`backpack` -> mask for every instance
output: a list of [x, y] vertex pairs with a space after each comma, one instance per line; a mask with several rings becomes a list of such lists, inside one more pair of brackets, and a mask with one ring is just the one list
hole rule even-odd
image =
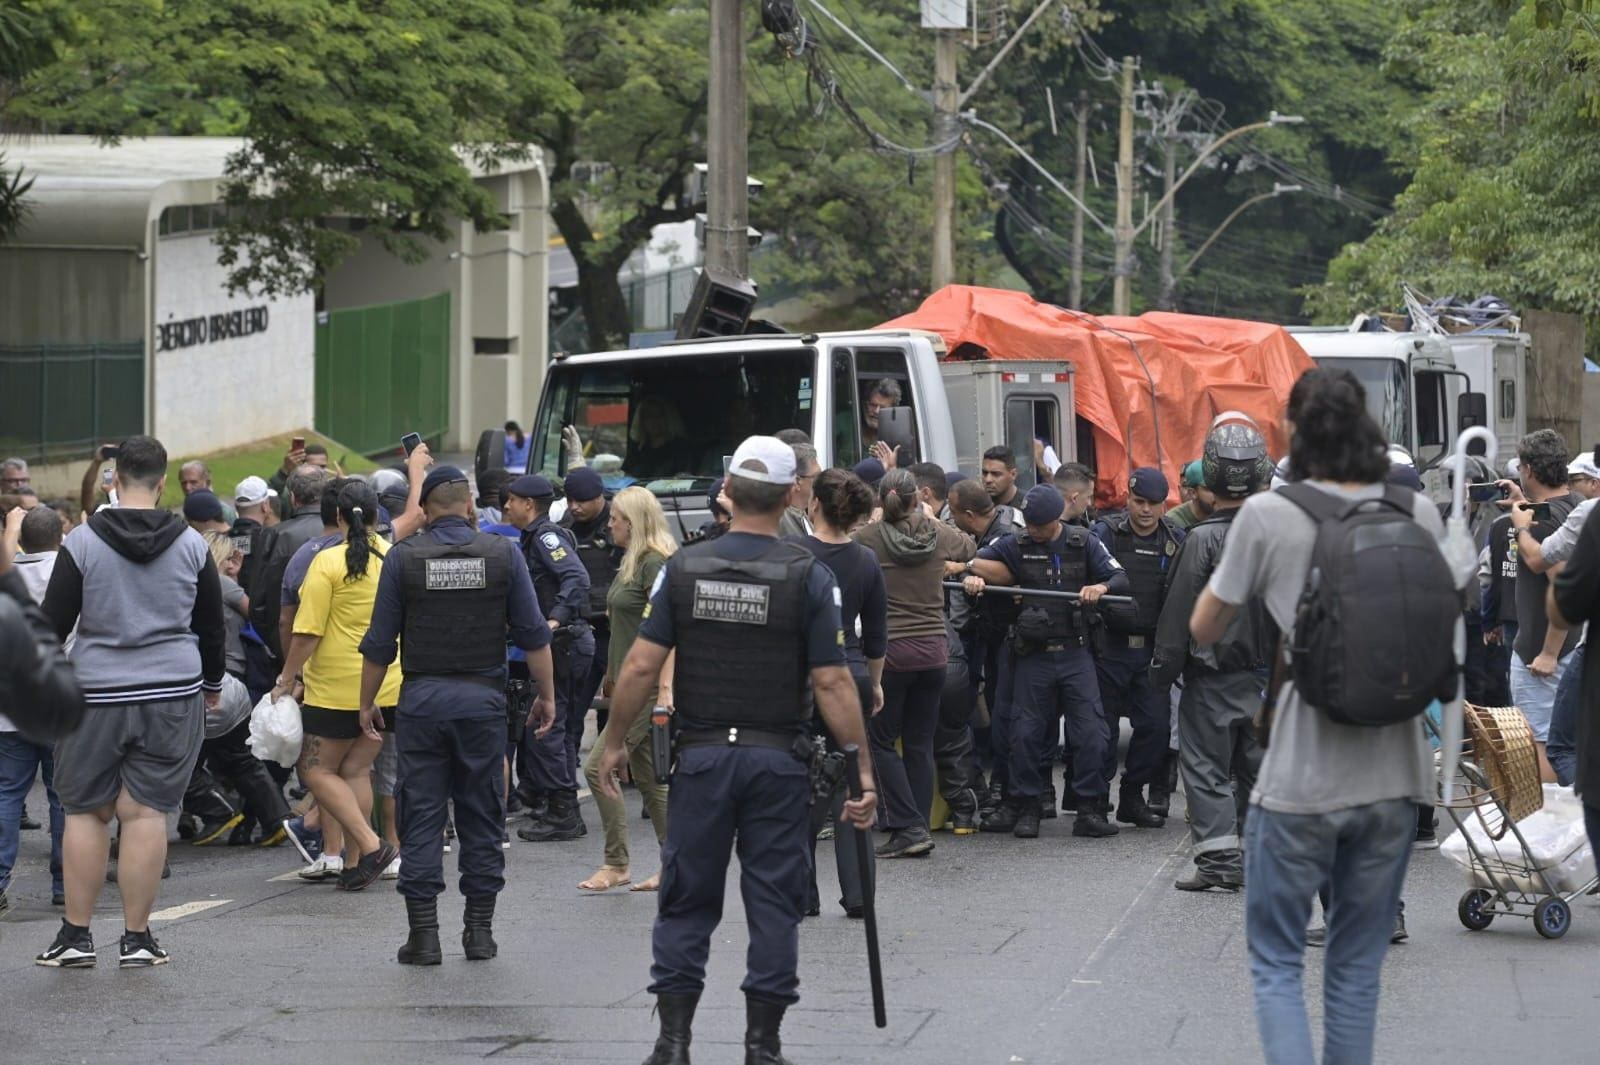
[[1406, 721], [1422, 713], [1433, 700], [1447, 701], [1456, 695], [1458, 667], [1454, 651], [1455, 629], [1461, 618], [1461, 601], [1450, 570], [1433, 535], [1414, 520], [1414, 491], [1388, 485], [1380, 498], [1350, 502], [1306, 484], [1290, 484], [1279, 491], [1317, 522], [1317, 533], [1290, 640], [1291, 677], [1301, 696], [1339, 725], [1380, 727]]

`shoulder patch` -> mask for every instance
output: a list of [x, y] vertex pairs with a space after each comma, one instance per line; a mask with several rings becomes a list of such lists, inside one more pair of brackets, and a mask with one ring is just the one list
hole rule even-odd
[[663, 585], [666, 577], [666, 566], [664, 565], [658, 570], [650, 590], [649, 596], [653, 598]]
[[553, 551], [560, 547], [562, 542], [558, 534], [552, 531], [544, 533], [540, 537], [540, 542], [548, 549]]
[[834, 605], [837, 607], [842, 608], [842, 591], [836, 586], [832, 590]]

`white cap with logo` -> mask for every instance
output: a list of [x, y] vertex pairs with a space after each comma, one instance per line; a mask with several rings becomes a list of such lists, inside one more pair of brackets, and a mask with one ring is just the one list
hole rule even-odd
[[277, 492], [271, 489], [263, 478], [251, 475], [237, 484], [235, 495], [235, 502], [239, 505], [250, 506], [259, 504], [270, 498], [277, 498]]
[[751, 436], [743, 441], [733, 454], [728, 471], [730, 475], [775, 485], [794, 485], [797, 470], [794, 452], [791, 446], [772, 436]]
[[1600, 468], [1596, 465], [1594, 452], [1580, 453], [1569, 465], [1568, 470], [1569, 476], [1585, 476], [1593, 479], [1600, 480]]

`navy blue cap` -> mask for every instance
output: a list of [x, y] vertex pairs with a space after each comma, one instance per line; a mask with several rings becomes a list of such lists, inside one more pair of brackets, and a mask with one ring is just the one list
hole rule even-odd
[[1153, 467], [1140, 467], [1130, 475], [1128, 485], [1130, 493], [1146, 501], [1157, 503], [1163, 502], [1167, 499], [1169, 491], [1169, 483], [1162, 471]]
[[1397, 463], [1391, 465], [1386, 478], [1386, 483], [1390, 485], [1407, 487], [1419, 493], [1423, 491], [1423, 485], [1415, 467], [1410, 465]]
[[554, 487], [548, 478], [537, 474], [525, 474], [514, 479], [505, 487], [508, 495], [534, 500], [549, 500], [555, 497]]
[[947, 490], [953, 488], [957, 483], [969, 479], [968, 475], [958, 470], [946, 470], [946, 482]]
[[604, 485], [600, 474], [590, 467], [585, 466], [574, 469], [567, 474], [564, 481], [564, 494], [569, 501], [580, 502], [591, 501], [604, 495]]
[[183, 504], [183, 515], [187, 521], [224, 521], [224, 508], [219, 498], [210, 490], [197, 490], [186, 497]]
[[885, 475], [886, 471], [879, 459], [869, 457], [854, 466], [852, 472], [871, 487], [875, 488]]
[[420, 501], [425, 503], [433, 491], [442, 485], [454, 483], [468, 483], [468, 478], [459, 468], [448, 465], [442, 465], [431, 468], [425, 477], [420, 492]]
[[1029, 490], [1024, 499], [1022, 509], [1025, 522], [1032, 526], [1043, 526], [1062, 519], [1065, 508], [1064, 498], [1051, 484], [1040, 484]]

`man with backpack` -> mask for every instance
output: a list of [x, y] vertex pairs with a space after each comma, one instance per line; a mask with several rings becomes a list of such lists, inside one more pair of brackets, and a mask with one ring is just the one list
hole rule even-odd
[[1389, 469], [1381, 430], [1367, 412], [1365, 392], [1350, 372], [1318, 369], [1301, 376], [1289, 398], [1291, 485], [1250, 499], [1234, 518], [1223, 557], [1193, 612], [1190, 631], [1202, 646], [1221, 638], [1244, 604], [1262, 603], [1282, 632], [1294, 667], [1278, 694], [1245, 832], [1247, 878], [1246, 926], [1260, 1036], [1268, 1065], [1315, 1062], [1303, 992], [1303, 959], [1312, 900], [1324, 883], [1329, 888], [1324, 986], [1324, 1060], [1350, 1065], [1371, 1061], [1381, 963], [1386, 953], [1421, 805], [1434, 801], [1432, 757], [1418, 718], [1434, 699], [1451, 700], [1458, 684], [1452, 639], [1461, 621], [1459, 591], [1471, 574], [1453, 572], [1439, 548], [1445, 525], [1425, 496], [1384, 484]]
[[1239, 890], [1245, 883], [1240, 834], [1247, 798], [1262, 756], [1253, 731], [1276, 634], [1259, 604], [1240, 611], [1223, 633], [1203, 642], [1190, 639], [1189, 614], [1222, 556], [1241, 506], [1269, 482], [1273, 468], [1260, 430], [1244, 416], [1224, 414], [1215, 421], [1205, 443], [1203, 463], [1206, 485], [1215, 499], [1212, 514], [1190, 527], [1176, 559], [1158, 624], [1150, 670], [1153, 685], [1159, 690], [1182, 678], [1183, 690], [1179, 706], [1179, 768], [1188, 805], [1196, 870], [1173, 885], [1182, 891]]

